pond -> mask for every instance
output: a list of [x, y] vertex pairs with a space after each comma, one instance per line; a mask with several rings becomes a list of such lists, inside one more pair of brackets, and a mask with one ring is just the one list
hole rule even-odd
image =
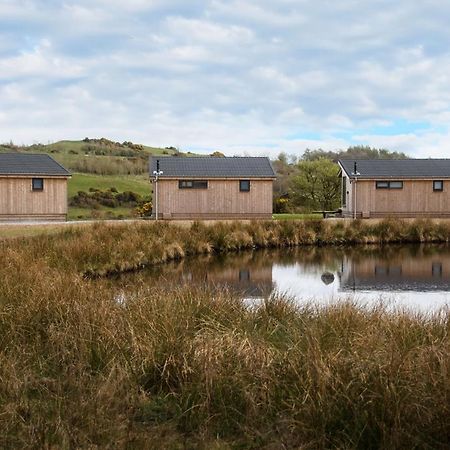
[[306, 247], [293, 249], [248, 251], [235, 254], [190, 258], [152, 268], [135, 274], [122, 276], [113, 283], [129, 287], [143, 284], [170, 287], [186, 284], [207, 285], [216, 288], [226, 288], [249, 300], [258, 300], [276, 292], [286, 294], [300, 302], [309, 301], [327, 303], [342, 299], [352, 299], [364, 303], [371, 303], [382, 300], [396, 306], [428, 311], [437, 309], [450, 303], [450, 245], [419, 245], [391, 246], [320, 247]]

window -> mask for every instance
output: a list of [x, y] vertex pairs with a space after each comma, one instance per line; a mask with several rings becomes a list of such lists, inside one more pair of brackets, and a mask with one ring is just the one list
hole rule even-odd
[[208, 181], [204, 180], [179, 180], [179, 189], [207, 189], [208, 187]]
[[33, 178], [32, 181], [32, 190], [35, 191], [43, 191], [44, 187], [44, 182], [43, 178]]
[[402, 189], [403, 187], [403, 182], [401, 181], [390, 181], [389, 184], [389, 189]]
[[250, 190], [250, 180], [240, 180], [239, 184], [239, 188], [241, 192], [249, 192]]
[[441, 180], [437, 180], [433, 181], [433, 191], [443, 191], [443, 181]]
[[376, 181], [376, 189], [403, 189], [403, 182], [401, 181]]

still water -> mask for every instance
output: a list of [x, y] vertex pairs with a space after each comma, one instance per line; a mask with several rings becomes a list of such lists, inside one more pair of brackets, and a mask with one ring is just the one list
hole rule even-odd
[[137, 284], [172, 286], [183, 284], [206, 285], [217, 288], [226, 288], [249, 300], [258, 300], [276, 292], [286, 294], [299, 302], [309, 301], [327, 303], [347, 299], [353, 299], [363, 303], [370, 303], [382, 300], [394, 306], [430, 311], [450, 304], [450, 246], [444, 245], [396, 246], [317, 247], [277, 250], [263, 250], [218, 256], [198, 257], [164, 265], [129, 276], [122, 277], [122, 282]]

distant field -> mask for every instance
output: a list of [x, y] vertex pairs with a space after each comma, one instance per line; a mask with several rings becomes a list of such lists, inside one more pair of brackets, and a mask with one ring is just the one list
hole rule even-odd
[[[149, 178], [144, 175], [100, 175], [75, 173], [69, 181], [68, 188], [68, 193], [69, 199], [81, 191], [89, 192], [90, 188], [105, 190], [115, 187], [120, 192], [131, 191], [139, 194], [143, 197], [151, 197], [151, 186]], [[112, 208], [102, 207], [98, 209], [89, 209], [69, 206], [68, 215], [68, 220], [87, 219], [102, 219], [125, 218], [134, 217], [134, 208], [120, 207]]]
[[113, 219], [126, 219], [135, 217], [134, 208], [120, 207], [112, 208], [103, 206], [98, 209], [91, 209], [76, 207], [69, 207], [68, 212], [68, 220], [75, 220], [106, 219], [108, 220]]
[[143, 196], [149, 196], [151, 193], [151, 185], [148, 176], [144, 175], [100, 175], [80, 173], [74, 173], [68, 184], [68, 194], [69, 198], [77, 194], [78, 191], [83, 191], [88, 192], [90, 188], [94, 188], [104, 190], [114, 187], [120, 192], [129, 191], [135, 192]]

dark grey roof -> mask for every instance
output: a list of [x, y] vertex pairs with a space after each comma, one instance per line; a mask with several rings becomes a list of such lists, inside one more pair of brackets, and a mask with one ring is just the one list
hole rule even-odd
[[150, 176], [156, 169], [156, 161], [159, 160], [160, 168], [163, 172], [162, 177], [189, 178], [275, 178], [276, 176], [269, 159], [265, 157], [152, 157], [150, 160]]
[[70, 173], [52, 158], [46, 154], [14, 153], [0, 153], [0, 175], [37, 175], [60, 176], [70, 176]]
[[[359, 172], [358, 178], [446, 178], [450, 178], [450, 159], [404, 159], [400, 160], [356, 160], [357, 172]], [[339, 162], [349, 177], [353, 177], [354, 167], [355, 160], [350, 159], [348, 160], [340, 160]]]

